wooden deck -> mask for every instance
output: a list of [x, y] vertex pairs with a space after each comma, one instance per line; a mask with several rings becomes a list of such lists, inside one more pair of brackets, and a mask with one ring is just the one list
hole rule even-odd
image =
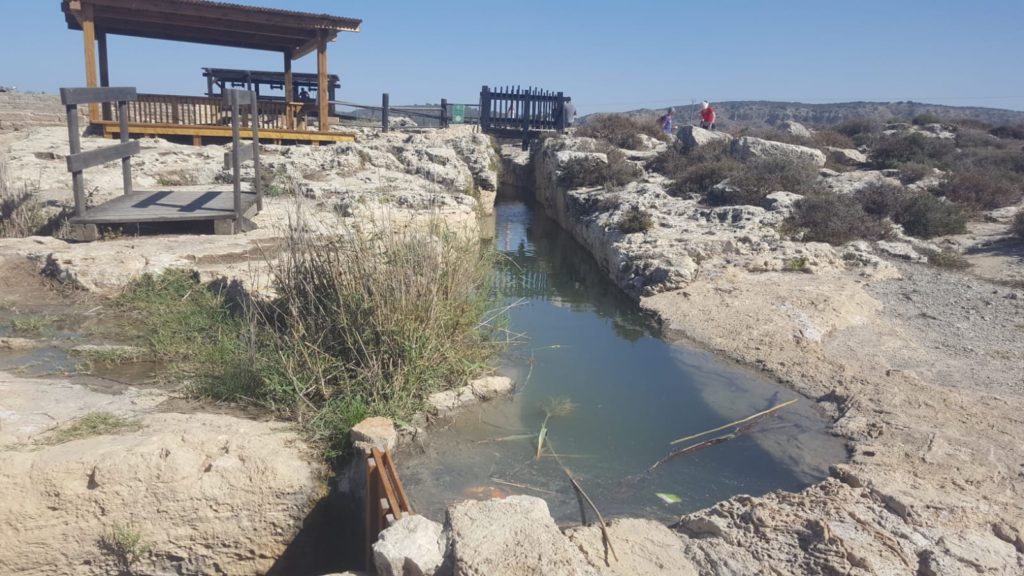
[[[232, 191], [208, 191], [204, 192], [182, 191], [155, 191], [153, 192], [136, 192], [118, 197], [98, 206], [87, 209], [83, 215], [70, 218], [69, 223], [83, 225], [167, 222], [231, 220], [235, 218], [233, 195]], [[247, 214], [256, 206], [256, 195], [252, 193], [242, 193], [242, 213]]]
[[[130, 135], [142, 137], [184, 136], [193, 138], [193, 144], [201, 145], [203, 138], [213, 138], [227, 140], [232, 138], [231, 126], [142, 123], [129, 123], [128, 130]], [[299, 130], [273, 129], [260, 128], [259, 133], [261, 142], [278, 144], [293, 143], [304, 143], [316, 145], [323, 143], [350, 142], [356, 141], [353, 133], [329, 132], [318, 132]], [[101, 121], [104, 137], [115, 138], [119, 133], [118, 123], [113, 121]], [[240, 134], [242, 138], [252, 139], [252, 130], [242, 127]]]

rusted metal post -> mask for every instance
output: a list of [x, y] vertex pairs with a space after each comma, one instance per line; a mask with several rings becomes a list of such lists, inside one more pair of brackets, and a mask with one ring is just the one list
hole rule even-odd
[[387, 133], [389, 130], [389, 93], [383, 93], [382, 98], [382, 132]]

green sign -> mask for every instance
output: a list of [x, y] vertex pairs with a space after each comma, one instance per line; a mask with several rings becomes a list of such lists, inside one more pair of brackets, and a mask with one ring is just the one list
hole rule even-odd
[[459, 124], [463, 123], [465, 118], [465, 104], [452, 104], [452, 123]]

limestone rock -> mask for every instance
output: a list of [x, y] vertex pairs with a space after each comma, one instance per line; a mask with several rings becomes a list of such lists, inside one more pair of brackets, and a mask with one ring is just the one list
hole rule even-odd
[[475, 396], [482, 400], [489, 400], [496, 397], [510, 393], [514, 387], [512, 379], [504, 376], [488, 376], [471, 381], [469, 385], [472, 389]]
[[393, 422], [389, 419], [384, 417], [370, 417], [353, 426], [351, 430], [351, 438], [356, 448], [362, 450], [368, 450], [372, 448], [376, 448], [381, 451], [393, 450], [397, 444], [398, 435]]
[[530, 574], [550, 576], [588, 576], [597, 574], [578, 550], [558, 529], [551, 516], [544, 500], [528, 496], [512, 496], [503, 500], [468, 501], [453, 505], [447, 512], [446, 528], [451, 542], [452, 562], [455, 576], [520, 576]]
[[597, 525], [572, 529], [567, 534], [571, 542], [581, 550], [589, 563], [602, 576], [631, 576], [641, 574], [647, 576], [697, 576], [696, 569], [684, 555], [682, 542], [673, 532], [663, 525], [652, 520], [624, 518], [611, 521], [606, 529], [618, 560], [606, 553], [600, 529]]
[[13, 337], [0, 337], [0, 350], [8, 350], [15, 351], [28, 350], [38, 348], [44, 345], [44, 343], [38, 340]]
[[786, 211], [787, 213], [792, 210], [795, 203], [803, 198], [803, 195], [782, 191], [767, 194], [766, 198], [769, 203], [769, 209], [772, 211]]
[[845, 166], [851, 166], [855, 167], [865, 165], [868, 161], [867, 155], [855, 149], [831, 147], [827, 147], [828, 157], [833, 163]]
[[898, 179], [887, 176], [882, 171], [851, 171], [849, 172], [837, 173], [823, 179], [823, 183], [827, 189], [839, 194], [853, 194], [870, 185], [881, 184], [885, 184], [898, 187], [902, 185]]
[[687, 125], [680, 128], [677, 133], [677, 137], [682, 148], [688, 150], [700, 147], [713, 142], [731, 142], [734, 138], [729, 134], [724, 132], [707, 130], [696, 126], [691, 126]]
[[803, 160], [814, 164], [820, 167], [826, 163], [826, 158], [824, 153], [814, 148], [778, 142], [751, 137], [742, 137], [732, 142], [732, 154], [740, 160], [746, 160], [752, 158], [780, 158], [793, 161]]
[[432, 576], [442, 564], [447, 544], [440, 524], [418, 515], [404, 516], [381, 533], [379, 539], [373, 546], [374, 563], [378, 576]]
[[918, 252], [909, 244], [901, 242], [885, 241], [879, 241], [875, 243], [878, 251], [889, 256], [915, 262], [927, 262], [928, 258]]
[[812, 138], [812, 132], [802, 124], [795, 121], [788, 120], [780, 123], [779, 127], [784, 131], [793, 136], [800, 138], [804, 138], [808, 139]]
[[[301, 438], [285, 424], [245, 420], [227, 415], [150, 413], [144, 409], [162, 396], [137, 392], [111, 396], [66, 383], [23, 380], [0, 374], [0, 405], [4, 437], [19, 443], [4, 443], [0, 449], [0, 562], [3, 573], [87, 576], [118, 573], [116, 562], [98, 543], [116, 528], [135, 530], [150, 551], [139, 560], [136, 573], [248, 575], [267, 572], [290, 543], [323, 491], [324, 472], [311, 453], [306, 456]], [[61, 444], [36, 444], [42, 430], [97, 410], [125, 414], [140, 425], [114, 434], [84, 437]]]

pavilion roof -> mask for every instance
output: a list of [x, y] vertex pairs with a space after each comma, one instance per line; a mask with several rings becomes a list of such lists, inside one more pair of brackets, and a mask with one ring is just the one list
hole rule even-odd
[[97, 31], [108, 34], [159, 39], [290, 53], [296, 59], [315, 50], [322, 40], [331, 41], [341, 32], [358, 32], [362, 21], [358, 19], [218, 2], [207, 0], [62, 0], [61, 4], [69, 29], [81, 30], [82, 10], [91, 10]]

